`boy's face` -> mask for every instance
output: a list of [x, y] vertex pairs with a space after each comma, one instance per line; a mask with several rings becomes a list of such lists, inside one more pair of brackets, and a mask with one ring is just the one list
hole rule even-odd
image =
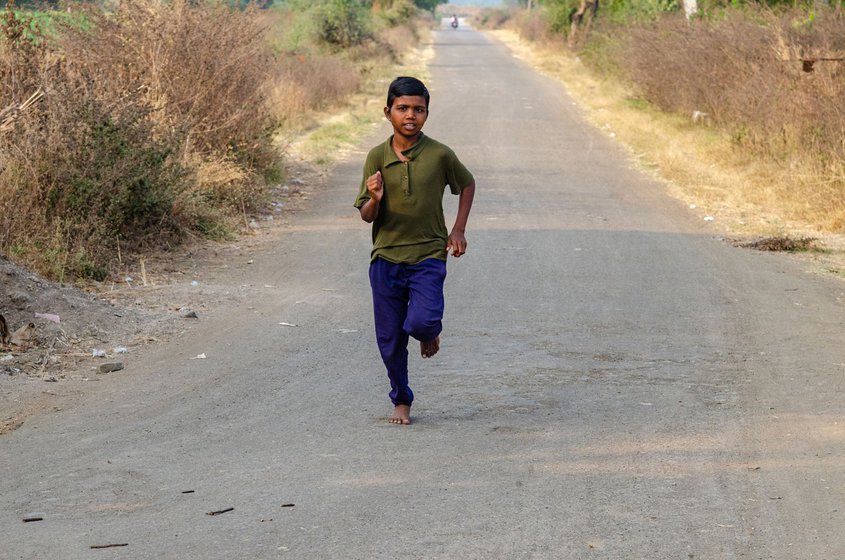
[[426, 106], [425, 98], [421, 96], [401, 96], [395, 98], [391, 107], [385, 107], [384, 111], [385, 115], [391, 123], [395, 133], [409, 139], [413, 139], [419, 135], [428, 115], [428, 110]]

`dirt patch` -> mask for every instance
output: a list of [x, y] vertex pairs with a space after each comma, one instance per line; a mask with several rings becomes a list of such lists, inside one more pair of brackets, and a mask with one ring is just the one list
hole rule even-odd
[[250, 263], [250, 256], [275, 239], [308, 202], [311, 194], [324, 186], [324, 172], [304, 162], [290, 162], [288, 180], [271, 191], [268, 203], [257, 215], [245, 218], [244, 231], [237, 240], [224, 243], [195, 239], [178, 248], [135, 257], [126, 261], [121, 270], [105, 282], [71, 286], [50, 282], [0, 257], [0, 314], [4, 316], [11, 332], [32, 324], [31, 338], [22, 345], [0, 346], [0, 435], [16, 429], [28, 418], [46, 410], [69, 405], [69, 401], [85, 393], [86, 381], [94, 381], [98, 378], [97, 367], [106, 362], [119, 362], [142, 352], [145, 347], [179, 336], [190, 324], [224, 306], [249, 298], [251, 287], [242, 285], [243, 269]]
[[821, 250], [818, 238], [808, 237], [803, 237], [777, 236], [775, 237], [765, 237], [752, 240], [740, 241], [735, 241], [734, 245], [744, 248], [748, 248], [762, 251], [779, 252], [817, 251]]

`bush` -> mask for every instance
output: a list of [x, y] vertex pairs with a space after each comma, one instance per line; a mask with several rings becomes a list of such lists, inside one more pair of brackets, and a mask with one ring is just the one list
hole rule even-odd
[[312, 13], [315, 20], [319, 38], [323, 43], [339, 49], [347, 49], [361, 44], [371, 37], [369, 10], [362, 0], [324, 0], [314, 8]]
[[479, 12], [476, 18], [476, 22], [479, 27], [483, 29], [502, 29], [510, 21], [514, 14], [513, 10], [509, 10], [498, 8], [486, 8]]
[[715, 122], [733, 130], [737, 140], [773, 157], [782, 159], [795, 152], [814, 154], [845, 167], [845, 152], [842, 140], [845, 136], [845, 66], [842, 61], [814, 63], [812, 72], [804, 71], [804, 60], [845, 57], [845, 17], [831, 9], [820, 12], [809, 22], [805, 12], [793, 11], [780, 15], [763, 9], [750, 14], [734, 12], [722, 20], [697, 20], [689, 23], [682, 17], [666, 18], [660, 25], [632, 29], [618, 53], [623, 59], [620, 67], [628, 68], [628, 77], [645, 99], [666, 110], [689, 114], [696, 110], [708, 113]]
[[378, 15], [383, 19], [387, 26], [392, 28], [406, 26], [417, 16], [418, 10], [417, 6], [410, 0], [394, 0], [389, 9], [381, 11], [377, 11]]
[[530, 40], [535, 41], [550, 42], [554, 40], [556, 34], [545, 15], [538, 10], [521, 12], [513, 21], [517, 31], [521, 36]]
[[361, 76], [354, 64], [341, 58], [317, 53], [289, 55], [280, 59], [276, 69], [277, 77], [272, 95], [272, 104], [275, 108], [277, 118], [285, 129], [295, 128], [302, 124], [302, 120], [311, 111], [324, 109], [336, 103], [351, 92], [357, 91], [361, 83]]
[[[83, 6], [76, 17], [53, 22], [49, 36], [34, 29], [29, 18], [7, 8], [0, 46], [0, 108], [7, 107], [5, 133], [0, 132], [0, 250], [31, 267], [57, 278], [66, 274], [101, 276], [119, 251], [140, 251], [145, 245], [174, 239], [187, 230], [222, 231], [230, 226], [228, 218], [253, 208], [261, 199], [264, 186], [261, 176], [278, 170], [278, 156], [271, 142], [276, 122], [267, 104], [273, 65], [256, 9], [232, 10], [216, 2], [136, 0], [120, 2], [107, 14], [94, 5]], [[24, 112], [17, 107], [35, 91], [45, 92], [42, 100]]]
[[283, 174], [280, 151], [274, 142], [280, 123], [289, 131], [306, 123], [308, 112], [329, 107], [358, 89], [369, 67], [391, 61], [415, 38], [412, 20], [397, 29], [386, 28], [411, 13], [409, 0], [395, 0], [390, 10], [372, 26], [366, 0], [290, 0], [267, 11], [239, 2], [212, 0], [116, 0], [108, 2], [70, 4], [71, 11], [18, 14], [9, 3], [0, 27], [0, 252], [53, 278], [76, 276], [100, 278], [109, 272], [119, 254], [125, 257], [150, 245], [166, 246], [193, 230], [211, 238], [227, 238], [264, 199], [267, 181], [279, 182]]
[[782, 185], [769, 185], [770, 192], [777, 189], [782, 200], [791, 200], [791, 214], [828, 231], [845, 231], [845, 220], [840, 209], [845, 208], [845, 31], [845, 13], [820, 6], [813, 10], [752, 8], [732, 9], [719, 14], [686, 20], [682, 15], [666, 16], [648, 25], [603, 27], [582, 52], [583, 60], [624, 77], [631, 84], [635, 97], [662, 110], [684, 115], [691, 123], [693, 114], [707, 113], [707, 122], [726, 131], [738, 148], [753, 157], [764, 158], [781, 166], [784, 178]]

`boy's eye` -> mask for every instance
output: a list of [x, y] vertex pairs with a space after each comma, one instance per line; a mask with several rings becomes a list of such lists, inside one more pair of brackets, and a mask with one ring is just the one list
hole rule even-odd
[[422, 107], [417, 107], [416, 110], [416, 112], [421, 114], [424, 113], [425, 113], [425, 109]]

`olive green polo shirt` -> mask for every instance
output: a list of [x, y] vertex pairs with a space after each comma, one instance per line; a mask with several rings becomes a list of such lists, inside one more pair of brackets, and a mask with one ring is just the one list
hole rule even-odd
[[384, 191], [377, 219], [373, 223], [373, 245], [371, 261], [379, 257], [394, 263], [416, 264], [428, 258], [447, 259], [446, 247], [448, 236], [442, 202], [446, 184], [450, 186], [450, 192], [457, 195], [475, 179], [449, 147], [422, 134], [418, 142], [401, 153], [410, 160], [406, 162], [400, 161], [391, 145], [393, 136], [369, 152], [364, 165], [362, 185], [354, 205], [360, 209], [370, 198], [365, 179], [380, 170], [384, 184]]

